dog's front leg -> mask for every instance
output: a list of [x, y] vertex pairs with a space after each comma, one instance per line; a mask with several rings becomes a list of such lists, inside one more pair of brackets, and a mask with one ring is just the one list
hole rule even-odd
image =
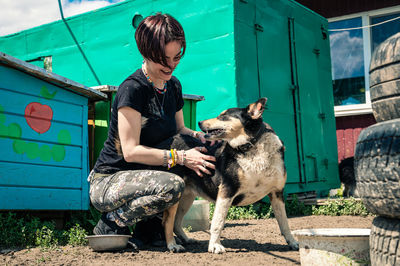
[[170, 251], [175, 252], [181, 252], [185, 250], [183, 246], [176, 244], [175, 239], [173, 235], [173, 231], [175, 216], [178, 207], [178, 203], [177, 203], [163, 212], [163, 219], [162, 223], [164, 227], [165, 236], [166, 240], [167, 247]]
[[281, 233], [284, 237], [286, 241], [292, 249], [296, 250], [300, 249], [297, 242], [293, 237], [290, 231], [290, 230], [286, 213], [285, 206], [283, 199], [283, 193], [284, 192], [281, 191], [277, 192], [273, 192], [269, 194], [268, 195], [270, 199], [272, 208], [279, 225]]
[[188, 211], [192, 205], [196, 195], [190, 188], [186, 187], [182, 196], [179, 202], [179, 205], [176, 214], [174, 226], [174, 231], [177, 236], [185, 243], [183, 244], [189, 244], [196, 243], [197, 241], [188, 237], [185, 233], [182, 227], [182, 222], [185, 215]]
[[225, 252], [225, 248], [221, 245], [220, 240], [220, 236], [224, 226], [226, 217], [230, 206], [231, 206], [232, 202], [232, 198], [225, 198], [218, 196], [220, 197], [217, 197], [215, 208], [212, 220], [210, 232], [211, 236], [209, 244], [208, 251], [212, 253], [223, 253]]

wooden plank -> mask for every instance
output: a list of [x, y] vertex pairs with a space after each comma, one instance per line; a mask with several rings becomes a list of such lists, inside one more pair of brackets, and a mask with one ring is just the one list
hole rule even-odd
[[355, 143], [353, 141], [353, 129], [351, 128], [349, 128], [344, 130], [344, 138], [345, 152], [344, 154], [345, 158], [351, 157], [354, 156], [354, 147]]
[[12, 187], [0, 187], [0, 210], [81, 210], [81, 195], [82, 191], [79, 189], [58, 189], [36, 188]]
[[354, 145], [356, 145], [358, 138], [360, 134], [363, 129], [364, 128], [355, 128], [353, 132], [353, 139]]
[[[339, 199], [325, 198], [321, 198], [319, 199], [310, 199], [302, 200], [301, 203], [302, 201], [304, 205], [316, 205], [320, 206], [323, 205], [327, 205], [329, 202], [337, 200], [337, 201], [342, 200], [340, 201], [344, 200], [345, 201], [349, 199]], [[359, 198], [354, 198], [355, 201], [361, 202], [362, 200]]]
[[[25, 116], [25, 111], [29, 104], [34, 102], [39, 103], [32, 107], [42, 113], [46, 112], [47, 114], [49, 107], [52, 111], [52, 121], [56, 121], [78, 125], [80, 125], [83, 123], [81, 114], [83, 110], [81, 105], [75, 105], [63, 102], [57, 101], [34, 97], [30, 95], [23, 94], [16, 92], [5, 90], [0, 88], [0, 107], [3, 109], [4, 113], [8, 113], [23, 116]], [[32, 113], [32, 116], [35, 116], [35, 113]]]
[[[83, 147], [82, 148], [82, 168], [81, 173], [82, 177], [86, 178], [81, 178], [81, 186], [82, 190], [81, 197], [81, 209], [88, 209], [89, 207], [90, 202], [89, 195], [89, 184], [86, 177], [89, 175], [89, 161], [88, 140], [88, 126], [86, 122], [83, 126], [82, 143], [84, 143]], [[84, 110], [82, 113], [82, 120], [87, 122], [88, 118], [88, 107], [84, 105]]]
[[82, 176], [82, 170], [80, 169], [63, 167], [62, 168], [58, 167], [39, 165], [23, 164], [18, 163], [0, 162], [0, 186], [14, 186], [18, 187], [22, 186], [29, 187], [54, 188], [71, 188], [80, 189], [82, 186], [82, 179], [86, 181], [86, 176]]
[[337, 137], [338, 151], [338, 160], [339, 162], [345, 158], [345, 151], [344, 134], [344, 130], [340, 129], [337, 129], [336, 132]]
[[[5, 114], [5, 121], [2, 125], [0, 122], [0, 137], [9, 138], [16, 138], [16, 134], [20, 134], [19, 139], [33, 141], [38, 141], [43, 143], [58, 144], [64, 144], [76, 146], [82, 146], [82, 125], [77, 125], [67, 124], [55, 121], [51, 121], [50, 127], [47, 131], [42, 134], [40, 134], [33, 129], [29, 126], [25, 117], [17, 115], [11, 114]], [[34, 122], [41, 121], [43, 120], [38, 119]]]
[[5, 162], [20, 163], [40, 165], [58, 166], [76, 168], [82, 169], [82, 147], [59, 145], [29, 141], [0, 138], [0, 158], [0, 162]]
[[106, 95], [100, 92], [85, 86], [81, 84], [51, 72], [49, 72], [44, 69], [25, 62], [21, 60], [1, 52], [0, 53], [0, 64], [10, 67], [23, 72], [34, 77], [51, 83], [69, 90], [75, 93], [77, 93], [93, 100], [103, 100], [108, 99]]
[[51, 98], [52, 100], [65, 102], [76, 105], [83, 105], [87, 100], [84, 96], [76, 94], [61, 87], [59, 87], [36, 78], [19, 71], [5, 67], [0, 65], [0, 86], [5, 89], [13, 91], [19, 93], [31, 95], [35, 97], [40, 97], [44, 99], [48, 99]]

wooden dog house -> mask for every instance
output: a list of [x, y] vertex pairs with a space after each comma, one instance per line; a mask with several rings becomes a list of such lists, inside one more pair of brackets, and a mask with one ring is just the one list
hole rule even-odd
[[89, 198], [87, 177], [89, 172], [88, 157], [88, 100], [106, 100], [106, 95], [75, 82], [0, 52], [0, 202], [0, 210], [86, 210], [89, 206]]

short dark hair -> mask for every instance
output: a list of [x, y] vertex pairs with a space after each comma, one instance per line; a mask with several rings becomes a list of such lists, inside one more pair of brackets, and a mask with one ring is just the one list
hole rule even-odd
[[181, 24], [174, 18], [168, 14], [157, 13], [157, 14], [147, 17], [141, 21], [136, 30], [135, 34], [135, 38], [139, 51], [143, 57], [167, 67], [169, 67], [167, 63], [165, 52], [165, 45], [174, 40], [180, 42], [182, 49], [181, 57], [184, 55], [186, 47], [185, 35]]

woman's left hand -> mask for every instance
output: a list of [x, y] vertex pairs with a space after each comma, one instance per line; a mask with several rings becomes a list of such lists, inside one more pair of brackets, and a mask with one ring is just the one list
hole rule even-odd
[[[205, 134], [202, 132], [197, 131], [196, 133], [195, 131], [195, 137], [199, 139], [203, 144], [205, 144], [207, 140], [206, 141]], [[210, 144], [210, 146], [213, 146], [214, 145], [216, 141], [214, 140], [212, 140]]]
[[215, 170], [215, 164], [216, 159], [214, 156], [206, 155], [207, 149], [204, 147], [195, 147], [191, 149], [186, 151], [186, 154], [185, 161], [184, 165], [189, 168], [196, 172], [198, 176], [202, 177], [203, 176], [202, 172], [211, 175], [211, 172], [206, 168], [209, 168]]

